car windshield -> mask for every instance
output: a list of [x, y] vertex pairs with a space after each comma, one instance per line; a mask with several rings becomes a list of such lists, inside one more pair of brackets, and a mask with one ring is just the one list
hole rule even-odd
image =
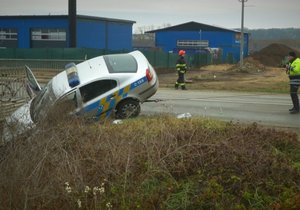
[[30, 111], [31, 117], [34, 122], [36, 122], [44, 118], [49, 110], [53, 105], [56, 102], [57, 98], [54, 93], [52, 87], [52, 82], [50, 81], [38, 94], [33, 100], [31, 104]]
[[105, 61], [107, 66], [110, 73], [133, 73], [137, 72], [137, 63], [135, 59], [132, 55], [126, 54], [115, 54], [111, 55], [105, 55], [104, 58]]

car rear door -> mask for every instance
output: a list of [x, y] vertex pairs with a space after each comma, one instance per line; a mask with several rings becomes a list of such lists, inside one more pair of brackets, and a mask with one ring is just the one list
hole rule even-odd
[[84, 115], [97, 120], [101, 118], [108, 117], [114, 109], [118, 95], [119, 89], [119, 82], [114, 79], [102, 79], [100, 80], [94, 81], [90, 83], [79, 88], [82, 103], [82, 107], [83, 107], [81, 111]]

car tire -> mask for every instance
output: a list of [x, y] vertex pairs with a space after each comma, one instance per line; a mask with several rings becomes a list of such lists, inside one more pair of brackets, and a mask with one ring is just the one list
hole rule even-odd
[[140, 113], [141, 109], [139, 101], [132, 99], [128, 99], [123, 101], [122, 101], [117, 105], [116, 109], [115, 118], [117, 119], [121, 119], [132, 118], [137, 117]]

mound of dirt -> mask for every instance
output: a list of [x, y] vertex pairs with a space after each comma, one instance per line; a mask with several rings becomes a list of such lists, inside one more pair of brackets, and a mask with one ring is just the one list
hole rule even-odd
[[[265, 70], [266, 69], [265, 65], [260, 62], [261, 61], [256, 60], [252, 57], [248, 57], [244, 60], [244, 64], [242, 68], [242, 72], [249, 72], [247, 73], [254, 72], [260, 72]], [[241, 70], [239, 62], [238, 64], [236, 64], [227, 69], [228, 72], [234, 72], [239, 71]]]
[[273, 43], [275, 44], [271, 44], [257, 52], [256, 52], [249, 57], [251, 57], [255, 60], [259, 61], [262, 65], [277, 67], [281, 65], [283, 60], [285, 56], [287, 56], [290, 51], [295, 51], [297, 55], [300, 55], [300, 52], [293, 49], [285, 45], [281, 44], [277, 44]]

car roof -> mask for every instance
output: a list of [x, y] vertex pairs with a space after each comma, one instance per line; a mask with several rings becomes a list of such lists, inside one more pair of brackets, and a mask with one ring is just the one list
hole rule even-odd
[[105, 62], [103, 56], [99, 56], [83, 62], [76, 65], [77, 66], [77, 70], [81, 85], [82, 84], [84, 84], [93, 80], [97, 78], [103, 77], [110, 74], [108, 70]]
[[[77, 69], [77, 74], [79, 78], [80, 84], [84, 84], [101, 77], [106, 77], [104, 76], [109, 74], [109, 73], [106, 66], [103, 56], [99, 56], [83, 62], [76, 65]], [[57, 97], [58, 98], [64, 94], [72, 90], [74, 88], [69, 86], [69, 84], [66, 70], [61, 72], [52, 78], [51, 83], [52, 81], [52, 86], [54, 93]]]
[[[92, 81], [99, 78], [104, 78], [110, 74], [105, 62], [104, 58], [103, 56], [99, 56], [85, 61], [76, 65], [77, 69], [77, 73], [79, 78], [80, 83], [79, 85], [91, 82]], [[59, 97], [72, 90], [73, 88], [69, 86], [68, 80], [67, 73], [68, 72], [64, 71], [62, 72], [61, 72], [52, 79], [52, 87], [56, 96], [59, 98]], [[138, 51], [134, 51], [130, 53], [127, 53], [132, 55], [138, 60], [143, 58], [143, 54]]]

